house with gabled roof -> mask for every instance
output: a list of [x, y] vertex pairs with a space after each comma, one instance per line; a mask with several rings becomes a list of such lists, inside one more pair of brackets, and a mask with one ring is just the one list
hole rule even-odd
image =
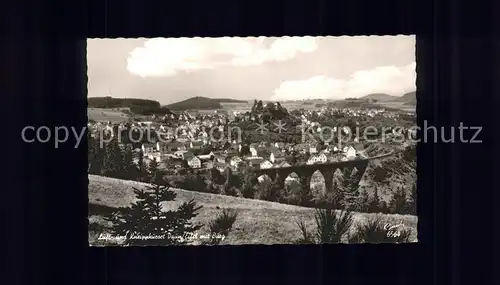
[[193, 155], [192, 156], [188, 156], [184, 159], [186, 160], [188, 165], [192, 168], [201, 168], [201, 160], [197, 157]]
[[273, 167], [273, 165], [270, 161], [266, 160], [263, 160], [259, 165], [260, 169], [268, 169]]
[[239, 156], [232, 156], [230, 160], [230, 165], [233, 166], [238, 166], [239, 163], [243, 161]]
[[258, 152], [257, 147], [253, 146], [250, 146], [249, 149], [252, 157], [256, 157], [258, 156]]
[[309, 153], [312, 154], [316, 154], [318, 152], [316, 146], [312, 145], [309, 147]]
[[276, 164], [275, 165], [274, 167], [277, 168], [290, 167], [291, 165], [286, 161], [282, 161]]
[[346, 158], [349, 159], [356, 157], [357, 152], [355, 148], [352, 146], [348, 146], [350, 147], [345, 147], [344, 149], [344, 153]]
[[306, 164], [310, 165], [315, 164], [322, 163], [326, 163], [328, 159], [326, 155], [323, 152], [322, 154], [312, 155], [308, 160]]

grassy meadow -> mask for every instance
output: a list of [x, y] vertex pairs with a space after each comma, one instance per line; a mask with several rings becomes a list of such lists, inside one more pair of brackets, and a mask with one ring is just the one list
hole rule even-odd
[[[234, 245], [241, 244], [291, 244], [301, 237], [301, 233], [296, 223], [296, 219], [303, 219], [308, 229], [312, 231], [314, 227], [314, 209], [258, 200], [175, 189], [171, 189], [177, 194], [176, 200], [165, 204], [165, 208], [175, 208], [183, 202], [193, 199], [204, 208], [199, 209], [199, 215], [194, 219], [194, 223], [200, 223], [205, 225], [216, 216], [220, 208], [232, 208], [238, 212], [238, 216], [230, 235], [221, 243]], [[121, 180], [93, 175], [89, 175], [89, 244], [93, 246], [102, 246], [113, 245], [103, 243], [97, 239], [100, 233], [108, 233], [109, 224], [103, 219], [102, 214], [121, 206], [127, 206], [134, 201], [133, 187], [139, 188], [148, 184], [138, 182]], [[417, 217], [408, 215], [384, 215], [384, 219], [387, 223], [396, 224], [403, 223], [405, 227], [410, 227], [412, 231], [412, 240], [417, 241]], [[354, 213], [354, 224], [361, 223], [374, 214], [362, 213]], [[201, 229], [200, 234], [207, 233], [207, 227]]]
[[110, 121], [113, 123], [119, 123], [128, 120], [129, 116], [125, 111], [119, 108], [114, 109], [94, 108], [89, 108], [87, 109], [88, 113], [88, 119], [91, 120], [98, 122], [99, 121], [101, 122]]

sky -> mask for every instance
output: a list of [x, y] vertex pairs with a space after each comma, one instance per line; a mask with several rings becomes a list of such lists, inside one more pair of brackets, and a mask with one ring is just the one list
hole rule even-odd
[[270, 100], [275, 101], [313, 99], [341, 99], [349, 97], [360, 97], [373, 93], [385, 93], [396, 96], [416, 90], [415, 55], [415, 36], [346, 36], [342, 37], [262, 37], [184, 38], [122, 39], [87, 39], [88, 97], [110, 96], [120, 98], [138, 98], [155, 100], [164, 105], [197, 96], [213, 98], [227, 98], [245, 100]]

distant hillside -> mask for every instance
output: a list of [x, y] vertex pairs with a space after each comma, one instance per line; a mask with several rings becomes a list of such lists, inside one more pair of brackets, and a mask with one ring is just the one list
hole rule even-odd
[[415, 102], [416, 104], [416, 91], [412, 91], [412, 92], [405, 93], [403, 96], [399, 97], [398, 97], [391, 101], [398, 102]]
[[225, 98], [213, 98], [215, 99], [210, 99], [212, 100], [219, 103], [248, 103], [248, 101], [244, 100], [229, 99]]
[[198, 96], [198, 97], [189, 98], [189, 99], [171, 104], [166, 106], [170, 109], [175, 110], [203, 110], [222, 109], [222, 107], [219, 102], [218, 102], [213, 99]]
[[416, 100], [414, 101], [409, 101], [404, 103], [403, 105], [417, 106], [415, 105], [417, 104]]
[[350, 101], [348, 100], [344, 100], [342, 101], [337, 101], [329, 102], [328, 101], [327, 106], [331, 108], [349, 108], [370, 109], [380, 109], [393, 110], [397, 110], [397, 109], [387, 106], [373, 103], [369, 103], [363, 100]]
[[88, 108], [119, 108], [136, 106], [153, 107], [160, 107], [160, 103], [156, 101], [144, 99], [128, 98], [113, 98], [109, 96], [107, 97], [94, 97], [88, 98]]
[[374, 93], [362, 97], [358, 99], [372, 100], [381, 101], [392, 101], [398, 97], [390, 95], [383, 93]]
[[161, 106], [159, 102], [151, 100], [144, 99], [128, 98], [114, 98], [107, 96], [109, 97], [94, 97], [88, 98], [88, 108], [99, 108], [106, 109], [125, 108], [129, 108], [132, 113], [142, 115], [148, 115], [159, 114], [157, 115], [171, 114], [171, 111], [167, 108]]

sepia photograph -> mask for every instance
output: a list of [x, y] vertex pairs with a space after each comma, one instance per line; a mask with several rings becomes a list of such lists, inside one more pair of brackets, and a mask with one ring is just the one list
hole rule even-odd
[[87, 39], [88, 141], [88, 240], [90, 246], [159, 246], [311, 244], [413, 243], [418, 241], [416, 150], [417, 139], [415, 36], [260, 37]]

